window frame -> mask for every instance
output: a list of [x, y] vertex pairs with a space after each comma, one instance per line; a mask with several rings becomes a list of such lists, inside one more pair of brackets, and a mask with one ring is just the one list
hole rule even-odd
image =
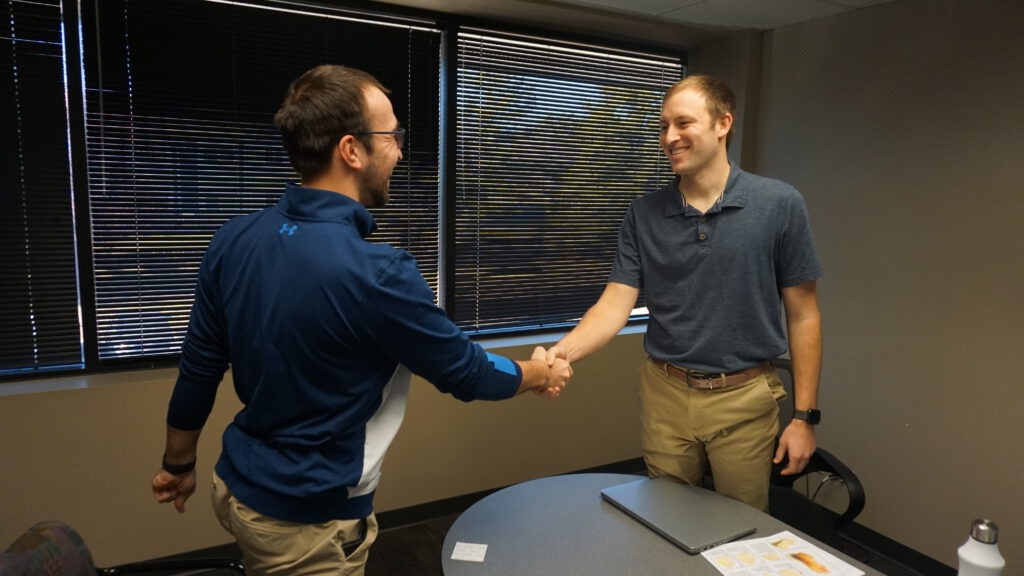
[[[100, 360], [98, 349], [95, 271], [93, 265], [90, 195], [87, 169], [85, 97], [85, 77], [82, 62], [80, 29], [82, 1], [63, 0], [63, 21], [68, 127], [68, 142], [71, 171], [71, 190], [75, 214], [75, 234], [77, 238], [80, 315], [84, 359], [81, 367], [47, 369], [0, 373], [0, 385], [10, 381], [73, 376], [116, 371], [172, 367], [177, 364], [179, 353], [158, 357], [139, 357]], [[454, 190], [458, 183], [455, 175], [456, 141], [450, 136], [458, 132], [456, 105], [457, 66], [455, 62], [458, 32], [464, 27], [485, 28], [515, 35], [558, 38], [563, 40], [678, 58], [685, 74], [687, 59], [685, 54], [660, 46], [649, 46], [606, 39], [586, 34], [567, 34], [563, 31], [536, 26], [523, 26], [485, 19], [469, 18], [436, 12], [375, 4], [369, 9], [365, 3], [353, 3], [354, 9], [399, 19], [408, 18], [432, 20], [442, 29], [441, 57], [440, 145], [438, 163], [439, 205], [442, 216], [438, 222], [439, 243], [437, 299], [449, 311], [453, 305], [454, 267], [450, 261], [455, 250], [452, 220], [457, 199]], [[490, 331], [477, 331], [478, 335], [515, 336], [565, 330], [563, 326], [541, 326]], [[630, 323], [642, 322], [647, 318], [640, 312]]]

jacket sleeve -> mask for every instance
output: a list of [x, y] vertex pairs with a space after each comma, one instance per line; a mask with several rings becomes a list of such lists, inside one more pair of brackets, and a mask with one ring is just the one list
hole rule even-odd
[[513, 397], [517, 392], [523, 379], [518, 363], [504, 357], [488, 353], [478, 344], [471, 341], [434, 302], [434, 294], [420, 273], [413, 258], [405, 251], [398, 251], [389, 264], [379, 273], [364, 311], [367, 315], [364, 324], [370, 338], [394, 359], [430, 382], [442, 392], [449, 393], [461, 400], [498, 400]]
[[229, 365], [228, 347], [222, 312], [213, 284], [210, 280], [209, 251], [201, 266], [187, 333], [183, 344], [178, 376], [168, 409], [167, 424], [181, 430], [197, 430], [203, 427], [214, 405], [217, 389]]

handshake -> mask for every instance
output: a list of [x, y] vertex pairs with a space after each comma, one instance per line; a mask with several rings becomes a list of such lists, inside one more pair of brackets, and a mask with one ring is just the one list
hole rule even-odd
[[551, 399], [558, 398], [574, 373], [568, 360], [566, 351], [556, 345], [546, 350], [540, 346], [536, 346], [529, 362], [520, 363], [523, 367], [523, 386], [540, 396]]

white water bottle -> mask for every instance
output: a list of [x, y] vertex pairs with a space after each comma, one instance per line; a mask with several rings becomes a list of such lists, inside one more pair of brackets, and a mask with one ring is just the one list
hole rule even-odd
[[993, 522], [986, 519], [977, 519], [972, 522], [969, 539], [958, 549], [959, 567], [957, 576], [1000, 576], [1005, 565], [1005, 561], [1000, 553], [997, 545], [998, 537], [998, 526]]

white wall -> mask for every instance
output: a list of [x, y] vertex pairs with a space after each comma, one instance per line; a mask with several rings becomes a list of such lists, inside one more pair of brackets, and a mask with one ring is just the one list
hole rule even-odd
[[899, 0], [848, 14], [779, 29], [766, 34], [757, 137], [757, 172], [795, 184], [806, 196], [826, 276], [819, 284], [825, 327], [825, 354], [822, 401], [825, 418], [818, 439], [852, 465], [867, 486], [867, 507], [858, 522], [952, 566], [973, 517], [990, 517], [1000, 525], [1009, 575], [1024, 571], [1024, 419], [1019, 415], [1024, 404], [1024, 198], [1020, 171], [1024, 156], [1024, 3], [1017, 0]]

